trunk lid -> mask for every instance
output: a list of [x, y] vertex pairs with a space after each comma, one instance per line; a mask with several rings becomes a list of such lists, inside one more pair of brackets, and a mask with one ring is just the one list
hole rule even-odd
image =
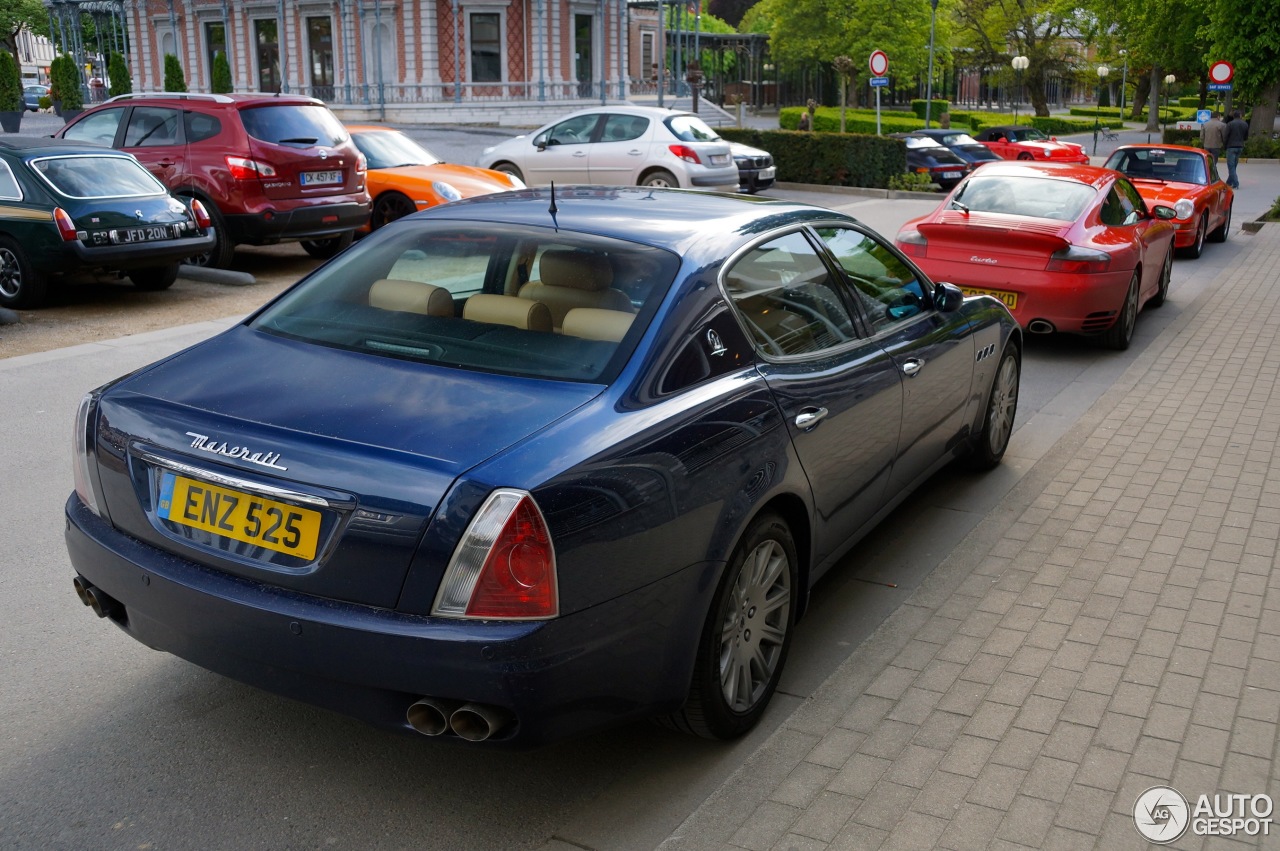
[[[583, 405], [601, 391], [599, 386], [471, 373], [301, 343], [238, 327], [119, 384], [102, 398], [97, 446], [104, 504], [113, 524], [122, 531], [210, 568], [318, 596], [394, 608], [418, 542], [437, 505], [457, 476]], [[470, 518], [458, 518], [459, 532]]]
[[947, 210], [940, 213], [938, 221], [918, 225], [919, 232], [928, 240], [926, 257], [930, 261], [966, 264], [975, 275], [1002, 277], [997, 270], [1044, 270], [1051, 254], [1070, 245], [1066, 237], [1073, 223], [1049, 219], [1038, 219], [1004, 214], [973, 212], [967, 215], [961, 210]]
[[240, 114], [249, 138], [250, 157], [275, 169], [276, 175], [260, 178], [266, 198], [280, 200], [331, 196], [358, 192], [361, 183], [356, 174], [358, 151], [342, 126], [327, 108], [319, 104], [280, 103], [244, 107]]

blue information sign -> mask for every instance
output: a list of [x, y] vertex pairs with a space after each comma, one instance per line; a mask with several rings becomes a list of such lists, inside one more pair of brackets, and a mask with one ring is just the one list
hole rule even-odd
[[1231, 91], [1233, 87], [1231, 83], [1208, 83], [1206, 88], [1210, 91]]
[[889, 83], [889, 78], [882, 76], [870, 78], [870, 85], [874, 87], [886, 87]]
[[1203, 109], [1196, 112], [1196, 121], [1200, 123], [1207, 123], [1211, 118], [1211, 110]]

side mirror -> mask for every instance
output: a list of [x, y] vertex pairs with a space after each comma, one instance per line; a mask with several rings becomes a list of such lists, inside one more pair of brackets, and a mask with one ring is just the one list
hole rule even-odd
[[1176, 219], [1178, 215], [1177, 211], [1172, 207], [1165, 205], [1158, 204], [1153, 207], [1151, 211], [1154, 216], [1159, 219], [1166, 220]]
[[936, 309], [942, 312], [952, 312], [959, 309], [963, 305], [964, 295], [960, 288], [953, 284], [945, 282], [940, 282], [935, 285], [933, 299]]

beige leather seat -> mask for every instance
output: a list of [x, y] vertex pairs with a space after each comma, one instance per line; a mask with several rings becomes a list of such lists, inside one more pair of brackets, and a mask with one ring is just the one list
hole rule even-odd
[[566, 336], [572, 336], [590, 340], [616, 342], [621, 341], [627, 332], [634, 318], [633, 314], [620, 311], [592, 308], [573, 308], [566, 313], [562, 327], [562, 333]]
[[435, 316], [455, 317], [454, 300], [447, 289], [423, 282], [399, 279], [378, 279], [371, 287], [369, 293], [369, 306], [381, 309]]
[[491, 294], [477, 294], [469, 297], [463, 306], [463, 318], [472, 321], [503, 325], [528, 330], [547, 332], [553, 331], [551, 314], [547, 305], [521, 297]]
[[539, 280], [529, 282], [521, 287], [518, 294], [521, 298], [543, 303], [549, 308], [555, 330], [561, 330], [566, 313], [575, 308], [594, 308], [632, 313], [632, 305], [625, 293], [612, 287], [613, 270], [606, 256], [596, 253], [557, 249], [544, 251], [539, 260]]

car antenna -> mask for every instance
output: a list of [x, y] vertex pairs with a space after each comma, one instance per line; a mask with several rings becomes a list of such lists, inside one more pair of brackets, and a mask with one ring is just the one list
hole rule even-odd
[[558, 231], [558, 223], [556, 220], [556, 215], [558, 211], [555, 199], [555, 190], [554, 181], [551, 181], [550, 186], [550, 203], [548, 211], [553, 220], [553, 224]]

